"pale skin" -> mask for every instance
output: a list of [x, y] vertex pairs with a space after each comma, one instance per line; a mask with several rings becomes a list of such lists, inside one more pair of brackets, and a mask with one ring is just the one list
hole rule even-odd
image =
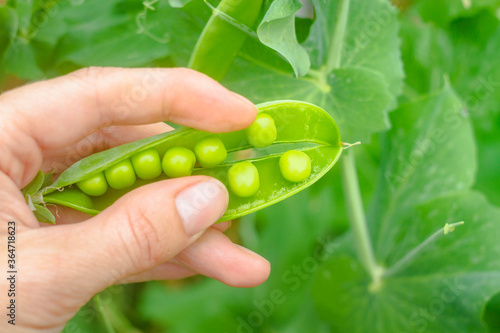
[[[270, 274], [270, 265], [264, 258], [233, 243], [223, 232], [230, 226], [229, 222], [214, 224], [227, 208], [228, 193], [222, 184], [208, 177], [192, 176], [157, 182], [130, 192], [100, 214], [93, 217], [62, 207], [49, 207], [58, 217], [56, 226], [42, 225], [37, 221], [20, 192], [34, 177], [39, 170], [61, 172], [79, 158], [111, 147], [170, 130], [162, 121], [169, 121], [211, 132], [225, 132], [243, 129], [251, 124], [256, 116], [256, 107], [244, 98], [230, 92], [213, 80], [199, 73], [186, 69], [133, 69], [89, 68], [61, 77], [28, 85], [0, 95], [0, 223], [5, 226], [0, 230], [1, 272], [7, 272], [7, 221], [16, 221], [16, 265], [19, 273], [16, 288], [16, 326], [8, 325], [5, 314], [9, 301], [6, 293], [10, 286], [5, 278], [0, 279], [0, 305], [3, 310], [0, 331], [19, 332], [58, 332], [90, 298], [107, 287], [115, 284], [157, 280], [181, 279], [200, 273], [234, 287], [252, 287], [263, 283]], [[192, 203], [197, 193], [211, 193]], [[193, 207], [186, 216], [179, 207]]]

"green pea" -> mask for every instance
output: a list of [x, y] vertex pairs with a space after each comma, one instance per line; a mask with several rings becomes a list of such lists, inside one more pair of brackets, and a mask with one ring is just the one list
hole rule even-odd
[[109, 186], [113, 188], [118, 190], [126, 188], [133, 185], [136, 180], [136, 176], [130, 159], [126, 159], [112, 166], [105, 170], [105, 176]]
[[108, 186], [103, 172], [100, 172], [88, 178], [77, 183], [78, 188], [83, 192], [88, 195], [93, 196], [98, 196], [102, 195], [107, 192]]
[[166, 153], [163, 158], [162, 165], [163, 170], [167, 176], [172, 178], [179, 177], [188, 176], [192, 173], [196, 160], [194, 153], [190, 149], [183, 147], [174, 147], [169, 149]]
[[280, 157], [279, 164], [281, 173], [286, 180], [293, 182], [300, 182], [308, 178], [311, 174], [311, 164], [310, 157], [306, 153], [299, 151], [291, 150], [286, 152]]
[[275, 123], [273, 118], [267, 114], [262, 112], [257, 115], [256, 120], [246, 130], [246, 134], [248, 142], [255, 148], [263, 148], [269, 146], [276, 140], [277, 134]]
[[257, 169], [252, 163], [248, 162], [239, 162], [230, 167], [228, 171], [228, 180], [229, 186], [232, 192], [236, 195], [240, 197], [249, 197], [255, 194], [259, 189], [260, 185], [259, 174]]
[[227, 156], [227, 152], [225, 147], [222, 141], [218, 138], [214, 136], [209, 136], [200, 140], [195, 144], [194, 149], [195, 154], [198, 161], [201, 166], [205, 168], [212, 168], [220, 164], [225, 160]]
[[150, 148], [136, 154], [131, 157], [131, 161], [136, 174], [140, 179], [146, 180], [150, 180], [155, 178], [159, 176], [162, 172], [161, 161], [158, 153], [156, 149]]

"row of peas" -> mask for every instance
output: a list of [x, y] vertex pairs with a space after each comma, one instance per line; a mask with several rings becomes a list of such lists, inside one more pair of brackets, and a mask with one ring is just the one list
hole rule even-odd
[[[213, 168], [224, 162], [227, 156], [227, 151], [223, 143], [218, 137], [208, 136], [197, 142], [194, 147], [194, 151], [184, 147], [173, 147], [169, 149], [161, 160], [158, 152], [153, 148], [145, 150], [103, 171], [77, 183], [81, 191], [92, 196], [99, 196], [105, 194], [109, 187], [119, 190], [132, 186], [136, 180], [136, 176], [144, 180], [151, 180], [161, 175], [162, 171], [169, 177], [173, 178], [187, 176], [192, 174], [196, 161], [204, 168]], [[235, 164], [228, 169], [228, 183], [231, 190], [235, 195], [242, 197], [248, 197], [253, 195], [259, 190], [260, 184], [258, 169], [250, 162], [244, 161]], [[308, 178], [311, 173], [311, 165], [309, 156], [301, 151], [289, 150], [280, 157], [279, 166], [282, 174], [285, 179], [292, 182], [300, 182]], [[247, 140], [254, 148], [263, 148], [272, 144], [278, 135], [273, 118], [266, 113], [259, 113], [254, 123], [246, 129]]]

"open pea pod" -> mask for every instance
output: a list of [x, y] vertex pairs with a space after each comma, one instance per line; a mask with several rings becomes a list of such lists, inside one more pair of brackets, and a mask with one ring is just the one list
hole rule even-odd
[[[338, 127], [329, 114], [319, 107], [308, 103], [296, 101], [275, 101], [258, 105], [259, 112], [265, 112], [274, 119], [277, 130], [277, 138], [270, 147], [258, 149], [252, 148], [248, 142], [245, 130], [216, 134], [223, 142], [229, 154], [225, 162], [214, 168], [195, 167], [193, 174], [212, 176], [228, 186], [227, 172], [232, 165], [243, 160], [253, 163], [260, 173], [260, 187], [257, 193], [249, 197], [239, 197], [231, 193], [228, 208], [221, 221], [237, 218], [276, 203], [310, 186], [331, 169], [341, 155], [342, 149]], [[181, 146], [193, 149], [196, 142], [205, 137], [213, 134], [189, 128], [182, 128], [177, 130], [143, 139], [94, 154], [79, 161], [63, 172], [55, 182], [39, 191], [33, 198], [42, 198], [42, 202], [34, 202], [38, 204], [56, 204], [70, 207], [94, 215], [105, 209], [127, 192], [146, 184], [168, 178], [164, 173], [156, 179], [146, 181], [138, 179], [133, 186], [123, 190], [108, 189], [105, 194], [95, 197], [89, 196], [81, 191], [75, 184], [98, 172], [103, 171], [121, 161], [141, 151], [152, 148], [156, 149], [161, 157], [170, 147]], [[291, 149], [299, 150], [308, 155], [311, 161], [311, 175], [303, 181], [296, 183], [288, 181], [280, 174], [279, 159], [282, 154]]]

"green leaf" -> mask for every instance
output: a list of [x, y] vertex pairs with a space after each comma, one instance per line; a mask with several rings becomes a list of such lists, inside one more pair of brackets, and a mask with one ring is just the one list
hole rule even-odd
[[[317, 309], [336, 331], [361, 332], [484, 332], [480, 317], [484, 301], [500, 288], [500, 265], [498, 241], [500, 233], [497, 223], [500, 217], [500, 209], [490, 205], [480, 193], [467, 191], [473, 183], [476, 168], [474, 139], [470, 120], [462, 113], [461, 102], [448, 85], [441, 92], [403, 106], [391, 114], [392, 129], [388, 132], [381, 158], [382, 164], [372, 208], [368, 216], [376, 258], [383, 269], [374, 282], [353, 256], [352, 240], [349, 236], [343, 241], [337, 255], [322, 266], [316, 277], [314, 288]], [[406, 255], [447, 223], [465, 221], [465, 225], [439, 240], [426, 243], [411, 260], [401, 261]]]
[[490, 298], [483, 311], [483, 319], [488, 327], [488, 333], [500, 333], [500, 293], [499, 293]]
[[401, 254], [394, 249], [395, 242], [406, 233], [407, 226], [397, 222], [409, 214], [408, 208], [447, 194], [468, 189], [474, 182], [477, 165], [474, 158], [476, 151], [471, 124], [467, 116], [463, 114], [461, 102], [448, 84], [442, 91], [413, 103], [404, 105], [392, 113], [391, 120], [393, 127], [388, 135], [381, 158], [381, 171], [379, 175], [379, 181], [369, 219], [373, 230], [375, 248], [378, 259], [393, 261], [394, 257]]
[[76, 20], [58, 44], [56, 63], [72, 62], [81, 66], [122, 66], [127, 67], [142, 66], [151, 61], [168, 56], [170, 52], [169, 44], [171, 37], [168, 30], [162, 32], [160, 26], [151, 24], [151, 21], [159, 22], [152, 17], [158, 16], [157, 11], [159, 6], [168, 6], [163, 3], [152, 4], [152, 8], [138, 6], [132, 3], [106, 2], [93, 0], [88, 1], [77, 7], [67, 4], [57, 18], [58, 20], [71, 19], [75, 16]]
[[39, 222], [46, 223], [55, 224], [55, 218], [53, 214], [48, 209], [43, 206], [38, 204], [34, 204], [35, 209], [34, 213], [36, 217]]
[[6, 51], [10, 46], [13, 40], [16, 35], [18, 27], [18, 22], [16, 12], [11, 8], [3, 5], [0, 9], [0, 61]]
[[275, 0], [272, 3], [257, 30], [258, 37], [263, 44], [277, 51], [281, 54], [289, 61], [293, 68], [296, 76], [304, 76], [308, 71], [310, 67], [310, 61], [307, 53], [302, 46], [298, 43], [295, 31], [295, 12], [302, 8], [302, 3], [298, 0]]
[[45, 175], [43, 171], [39, 171], [33, 180], [24, 188], [22, 190], [23, 195], [28, 195], [32, 196], [33, 195], [41, 189], [43, 184], [44, 184], [45, 179]]
[[[344, 142], [369, 141], [372, 134], [389, 128], [387, 113], [394, 104], [396, 97], [399, 93], [403, 76], [397, 37], [398, 24], [394, 9], [385, 1], [359, 1], [353, 1], [349, 10], [345, 36], [340, 47], [343, 51], [341, 55], [340, 67], [329, 73], [325, 67], [331, 55], [329, 50], [336, 31], [342, 28], [335, 24], [339, 1], [313, 1], [317, 16], [305, 45], [311, 58], [312, 68], [306, 77], [295, 78], [288, 72], [277, 66], [272, 62], [264, 62], [249, 52], [243, 53], [233, 66], [227, 77], [222, 82], [230, 88], [257, 102], [276, 99], [277, 96], [307, 101], [320, 106], [329, 112], [337, 120]], [[376, 33], [367, 35], [373, 25], [377, 27]]]

